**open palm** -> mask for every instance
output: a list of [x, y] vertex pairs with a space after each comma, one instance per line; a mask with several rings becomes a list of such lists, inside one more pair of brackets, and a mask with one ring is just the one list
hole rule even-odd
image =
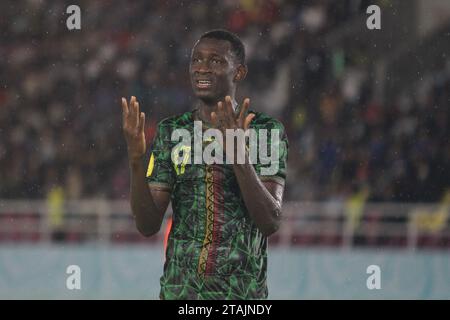
[[128, 106], [126, 98], [122, 98], [122, 113], [123, 118], [122, 125], [123, 130], [127, 144], [127, 147], [130, 160], [134, 160], [139, 159], [145, 154], [146, 148], [145, 134], [144, 130], [145, 124], [145, 115], [142, 111], [140, 113], [139, 104], [135, 96], [132, 96]]

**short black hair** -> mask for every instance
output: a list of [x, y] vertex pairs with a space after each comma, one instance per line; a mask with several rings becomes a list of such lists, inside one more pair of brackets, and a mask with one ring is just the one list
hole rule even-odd
[[203, 34], [199, 40], [207, 38], [228, 41], [231, 45], [232, 52], [235, 54], [238, 63], [245, 65], [245, 48], [243, 43], [239, 37], [235, 34], [231, 32], [224, 29], [214, 29]]

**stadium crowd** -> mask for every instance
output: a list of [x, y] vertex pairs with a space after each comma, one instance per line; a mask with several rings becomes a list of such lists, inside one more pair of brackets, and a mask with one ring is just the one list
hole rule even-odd
[[286, 126], [290, 144], [286, 200], [315, 200], [322, 201], [347, 198], [362, 188], [369, 190], [368, 197], [371, 201], [437, 202], [450, 185], [449, 107], [450, 68], [428, 75], [418, 90], [414, 85], [399, 93], [397, 98], [380, 105], [373, 96], [368, 61], [360, 58], [361, 52], [350, 50], [335, 52], [317, 45], [316, 39], [364, 10], [366, 1], [231, 0], [215, 1], [201, 1], [132, 1], [125, 6], [117, 1], [79, 1], [82, 11], [81, 30], [67, 31], [65, 10], [68, 4], [61, 1], [1, 2], [0, 7], [6, 18], [0, 21], [0, 198], [43, 198], [55, 184], [61, 186], [69, 199], [98, 197], [127, 199], [129, 191], [127, 155], [121, 128], [120, 97], [134, 95], [140, 98], [147, 116], [146, 135], [151, 142], [157, 122], [169, 115], [189, 110], [193, 101], [188, 74], [191, 47], [200, 34], [212, 28], [224, 27], [240, 35], [246, 44], [249, 74], [239, 93], [239, 97], [250, 96], [253, 108], [277, 117]]

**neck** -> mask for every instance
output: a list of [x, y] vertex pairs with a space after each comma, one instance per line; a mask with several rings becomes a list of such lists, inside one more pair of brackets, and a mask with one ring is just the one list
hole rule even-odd
[[[199, 99], [196, 103], [195, 107], [198, 111], [198, 116], [200, 120], [208, 123], [211, 123], [211, 115], [212, 111], [217, 113], [218, 105], [217, 105], [219, 101], [212, 102], [208, 102]], [[237, 103], [235, 99], [234, 95], [230, 95], [231, 97], [233, 109], [235, 112], [237, 108]], [[224, 99], [222, 102], [225, 103]]]

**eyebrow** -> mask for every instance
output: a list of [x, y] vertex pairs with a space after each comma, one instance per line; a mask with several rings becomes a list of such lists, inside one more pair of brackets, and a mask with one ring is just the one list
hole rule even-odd
[[226, 58], [224, 57], [213, 53], [211, 56], [217, 58], [224, 60]]
[[220, 53], [212, 52], [208, 52], [205, 54], [204, 55], [202, 51], [194, 51], [192, 54], [192, 56], [197, 56], [201, 55], [216, 57], [220, 58], [224, 58], [225, 57], [219, 54]]
[[197, 51], [192, 54], [193, 58], [195, 56], [200, 56], [198, 55], [204, 56], [204, 55], [208, 56], [215, 57], [223, 59], [226, 58], [216, 53], [212, 52], [213, 53], [204, 54], [200, 51], [201, 52]]

